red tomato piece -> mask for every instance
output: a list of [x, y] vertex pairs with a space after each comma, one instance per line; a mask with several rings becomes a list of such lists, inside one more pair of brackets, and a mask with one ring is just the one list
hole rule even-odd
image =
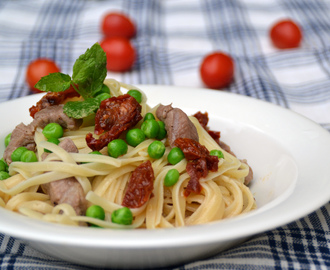
[[200, 178], [205, 178], [208, 174], [209, 170], [213, 172], [218, 171], [218, 164], [219, 160], [217, 156], [211, 156], [207, 148], [198, 142], [188, 138], [177, 138], [175, 141], [175, 146], [179, 147], [183, 152], [185, 157], [189, 162], [187, 163], [186, 170], [190, 177], [187, 187], [184, 192], [184, 194], [187, 198], [191, 192], [198, 194], [202, 191], [202, 187], [199, 181]]
[[139, 166], [134, 170], [128, 183], [127, 187], [122, 204], [124, 206], [131, 208], [138, 208], [144, 205], [149, 199], [152, 193], [154, 186], [154, 182], [155, 178], [153, 169], [150, 161], [149, 160], [139, 165]]
[[131, 128], [137, 124], [142, 118], [141, 113], [141, 105], [133, 97], [128, 94], [124, 94], [117, 97], [112, 97], [102, 101], [98, 110], [95, 117], [95, 128], [94, 133], [101, 136], [96, 140], [92, 135], [92, 133], [88, 133], [86, 136], [86, 143], [93, 151], [97, 150], [98, 151], [104, 147], [111, 141], [118, 138], [125, 131]]
[[107, 13], [103, 18], [101, 25], [101, 29], [105, 36], [108, 37], [123, 37], [129, 39], [135, 36], [136, 34], [136, 27], [132, 20], [130, 18], [123, 14], [113, 12], [115, 13]]
[[128, 39], [120, 37], [114, 37], [110, 38], [105, 38], [100, 44], [106, 54], [107, 58], [107, 70], [112, 71], [122, 72], [130, 70], [133, 65], [135, 61], [136, 55], [135, 50], [131, 43]]
[[26, 77], [26, 81], [33, 92], [42, 92], [34, 87], [37, 82], [43, 77], [50, 74], [51, 73], [60, 72], [59, 68], [54, 61], [44, 58], [38, 58], [30, 63], [27, 68]]
[[275, 47], [282, 49], [295, 48], [299, 47], [300, 43], [302, 39], [302, 33], [300, 28], [296, 23], [291, 20], [283, 20], [278, 22], [273, 25], [270, 31], [270, 37]]
[[224, 53], [220, 52], [216, 52], [208, 55], [204, 58], [201, 64], [200, 69], [200, 74], [203, 81], [207, 87], [217, 89], [225, 87], [229, 85], [233, 78], [234, 74], [234, 62], [232, 58], [228, 55]]

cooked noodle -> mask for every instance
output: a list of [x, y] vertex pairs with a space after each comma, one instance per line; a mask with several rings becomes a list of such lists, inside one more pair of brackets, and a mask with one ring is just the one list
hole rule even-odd
[[[187, 197], [182, 194], [190, 178], [186, 170], [187, 162], [185, 158], [176, 165], [170, 165], [166, 159], [170, 149], [165, 137], [162, 141], [167, 145], [164, 156], [156, 161], [149, 157], [147, 150], [149, 144], [155, 140], [149, 138], [134, 148], [130, 146], [126, 154], [118, 158], [113, 158], [108, 156], [105, 148], [101, 152], [105, 155], [91, 155], [85, 140], [86, 134], [93, 131], [94, 126], [88, 126], [87, 121], [79, 130], [65, 132], [63, 138], [70, 137], [79, 149], [79, 153], [68, 153], [60, 147], [47, 141], [39, 128], [35, 131], [35, 139], [37, 146], [37, 156], [40, 161], [45, 147], [52, 152], [45, 160], [38, 162], [12, 162], [9, 168], [10, 178], [0, 181], [0, 206], [23, 215], [41, 220], [74, 226], [78, 226], [90, 222], [105, 228], [145, 228], [150, 229], [176, 227], [199, 224], [236, 216], [250, 211], [256, 208], [255, 200], [248, 187], [243, 182], [249, 171], [249, 166], [225, 151], [216, 143], [194, 117], [189, 117], [197, 129], [200, 143], [210, 150], [215, 149], [222, 150], [225, 159], [220, 159], [218, 172], [209, 172], [206, 178], [199, 179], [203, 189], [200, 195], [192, 193]], [[134, 218], [133, 225], [120, 225], [111, 222], [111, 213], [115, 210], [121, 208], [126, 186], [134, 169], [147, 159], [151, 161], [155, 176], [153, 194], [148, 201], [141, 208], [131, 209]], [[40, 185], [72, 176], [76, 177], [82, 187], [89, 205], [100, 205], [106, 211], [106, 217], [104, 221], [84, 216], [77, 216], [73, 208], [67, 204], [61, 204], [54, 206], [50, 201], [49, 196], [41, 192]], [[136, 87], [122, 84], [114, 80], [106, 80], [105, 83], [110, 89], [112, 97], [122, 95], [121, 88], [131, 89]], [[164, 179], [167, 172], [175, 167], [180, 173], [179, 181], [172, 187], [164, 187]], [[142, 115], [149, 111], [153, 111], [157, 108], [149, 108], [146, 102], [147, 97], [143, 96], [142, 107]]]

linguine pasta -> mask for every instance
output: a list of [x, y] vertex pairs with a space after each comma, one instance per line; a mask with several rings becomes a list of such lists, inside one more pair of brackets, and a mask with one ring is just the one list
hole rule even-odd
[[[188, 197], [184, 197], [184, 190], [190, 178], [186, 170], [187, 161], [185, 158], [175, 165], [168, 164], [167, 156], [171, 149], [166, 138], [162, 140], [166, 146], [165, 153], [162, 158], [155, 160], [148, 156], [147, 147], [156, 139], [147, 139], [135, 147], [128, 146], [128, 153], [115, 159], [107, 155], [106, 149], [101, 149], [102, 155], [89, 155], [91, 151], [86, 144], [85, 138], [87, 133], [93, 132], [94, 128], [87, 119], [80, 129], [75, 131], [66, 131], [62, 139], [66, 137], [71, 138], [79, 150], [79, 153], [69, 153], [55, 144], [47, 142], [40, 128], [36, 130], [35, 135], [36, 149], [39, 162], [12, 162], [9, 167], [10, 178], [0, 181], [0, 205], [4, 208], [35, 219], [62, 224], [77, 226], [92, 223], [105, 228], [144, 228], [149, 229], [179, 227], [206, 223], [236, 216], [250, 211], [256, 208], [254, 197], [243, 181], [249, 172], [249, 166], [221, 148], [194, 117], [189, 117], [197, 129], [199, 137], [199, 143], [209, 150], [218, 149], [223, 152], [224, 158], [219, 159], [218, 171], [208, 173], [207, 177], [200, 179], [202, 190], [200, 194], [191, 193]], [[131, 209], [134, 219], [132, 225], [121, 225], [111, 222], [111, 213], [121, 207], [127, 184], [134, 169], [147, 160], [151, 160], [155, 178], [152, 195], [148, 201], [140, 208]], [[52, 205], [48, 195], [43, 193], [40, 187], [43, 184], [72, 176], [75, 177], [81, 185], [89, 205], [99, 205], [106, 211], [105, 221], [85, 216], [78, 216], [70, 205], [66, 204]], [[108, 78], [104, 83], [109, 87], [112, 96], [120, 96], [122, 88], [131, 89], [138, 89], [129, 85], [123, 84]], [[171, 187], [164, 186], [164, 179], [167, 172], [175, 167], [180, 173], [179, 181]], [[147, 97], [143, 96], [142, 105], [142, 117], [148, 112], [155, 112], [156, 108], [149, 108], [146, 102]], [[45, 147], [52, 152], [42, 161], [42, 155]]]

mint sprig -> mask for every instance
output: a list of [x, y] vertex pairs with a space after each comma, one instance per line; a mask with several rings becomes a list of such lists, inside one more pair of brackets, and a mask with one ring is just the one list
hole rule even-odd
[[66, 90], [70, 87], [71, 83], [71, 78], [69, 75], [58, 72], [56, 73], [50, 73], [50, 74], [46, 76], [41, 78], [35, 86], [38, 89], [42, 91], [61, 92]]
[[98, 109], [100, 105], [100, 101], [97, 99], [91, 98], [89, 98], [83, 101], [71, 101], [66, 103], [63, 108], [63, 112], [67, 115], [71, 117], [76, 119], [80, 119], [88, 116], [94, 113]]
[[50, 74], [41, 78], [34, 87], [42, 91], [53, 92], [61, 92], [66, 90], [71, 86], [85, 99], [82, 101], [74, 101], [66, 103], [63, 109], [65, 114], [66, 114], [70, 117], [77, 119], [85, 117], [95, 112], [101, 102], [96, 100], [90, 101], [102, 88], [104, 79], [106, 78], [107, 72], [106, 65], [107, 61], [105, 53], [99, 44], [95, 43], [91, 48], [87, 49], [85, 53], [80, 56], [75, 62], [73, 68], [72, 79], [69, 75], [58, 72]]
[[96, 43], [82, 55], [77, 59], [73, 67], [73, 72], [72, 79], [75, 84], [79, 86], [78, 92], [84, 99], [91, 98], [102, 88], [103, 82], [106, 77], [107, 73], [106, 65], [107, 63], [106, 54], [98, 43]]

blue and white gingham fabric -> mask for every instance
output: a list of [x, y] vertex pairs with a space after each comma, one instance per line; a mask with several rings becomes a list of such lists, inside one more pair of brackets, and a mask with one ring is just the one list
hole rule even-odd
[[[132, 71], [125, 73], [108, 73], [110, 77], [132, 84], [154, 84], [203, 87], [199, 74], [199, 65], [204, 56], [214, 50], [220, 50], [228, 53], [234, 58], [236, 65], [234, 82], [225, 90], [271, 102], [295, 111], [317, 122], [330, 131], [330, 0], [324, 0], [130, 0], [115, 0], [111, 1], [99, 0], [18, 0], [12, 1], [0, 0], [0, 102], [31, 94], [25, 82], [25, 74], [28, 63], [38, 57], [45, 57], [54, 59], [64, 73], [70, 73], [74, 62], [78, 56], [94, 43], [101, 40], [100, 20], [107, 11], [123, 11], [135, 20], [139, 31], [133, 42], [138, 54], [138, 58]], [[282, 227], [259, 235], [239, 246], [202, 261], [196, 261], [174, 269], [330, 269], [330, 203], [304, 218]], [[0, 269], [88, 269], [83, 266], [75, 265], [46, 256], [34, 250], [22, 242], [7, 235], [0, 234]], [[282, 18], [291, 18], [298, 22], [303, 29], [304, 41], [299, 49], [279, 51], [271, 45], [268, 35], [270, 25]]]

